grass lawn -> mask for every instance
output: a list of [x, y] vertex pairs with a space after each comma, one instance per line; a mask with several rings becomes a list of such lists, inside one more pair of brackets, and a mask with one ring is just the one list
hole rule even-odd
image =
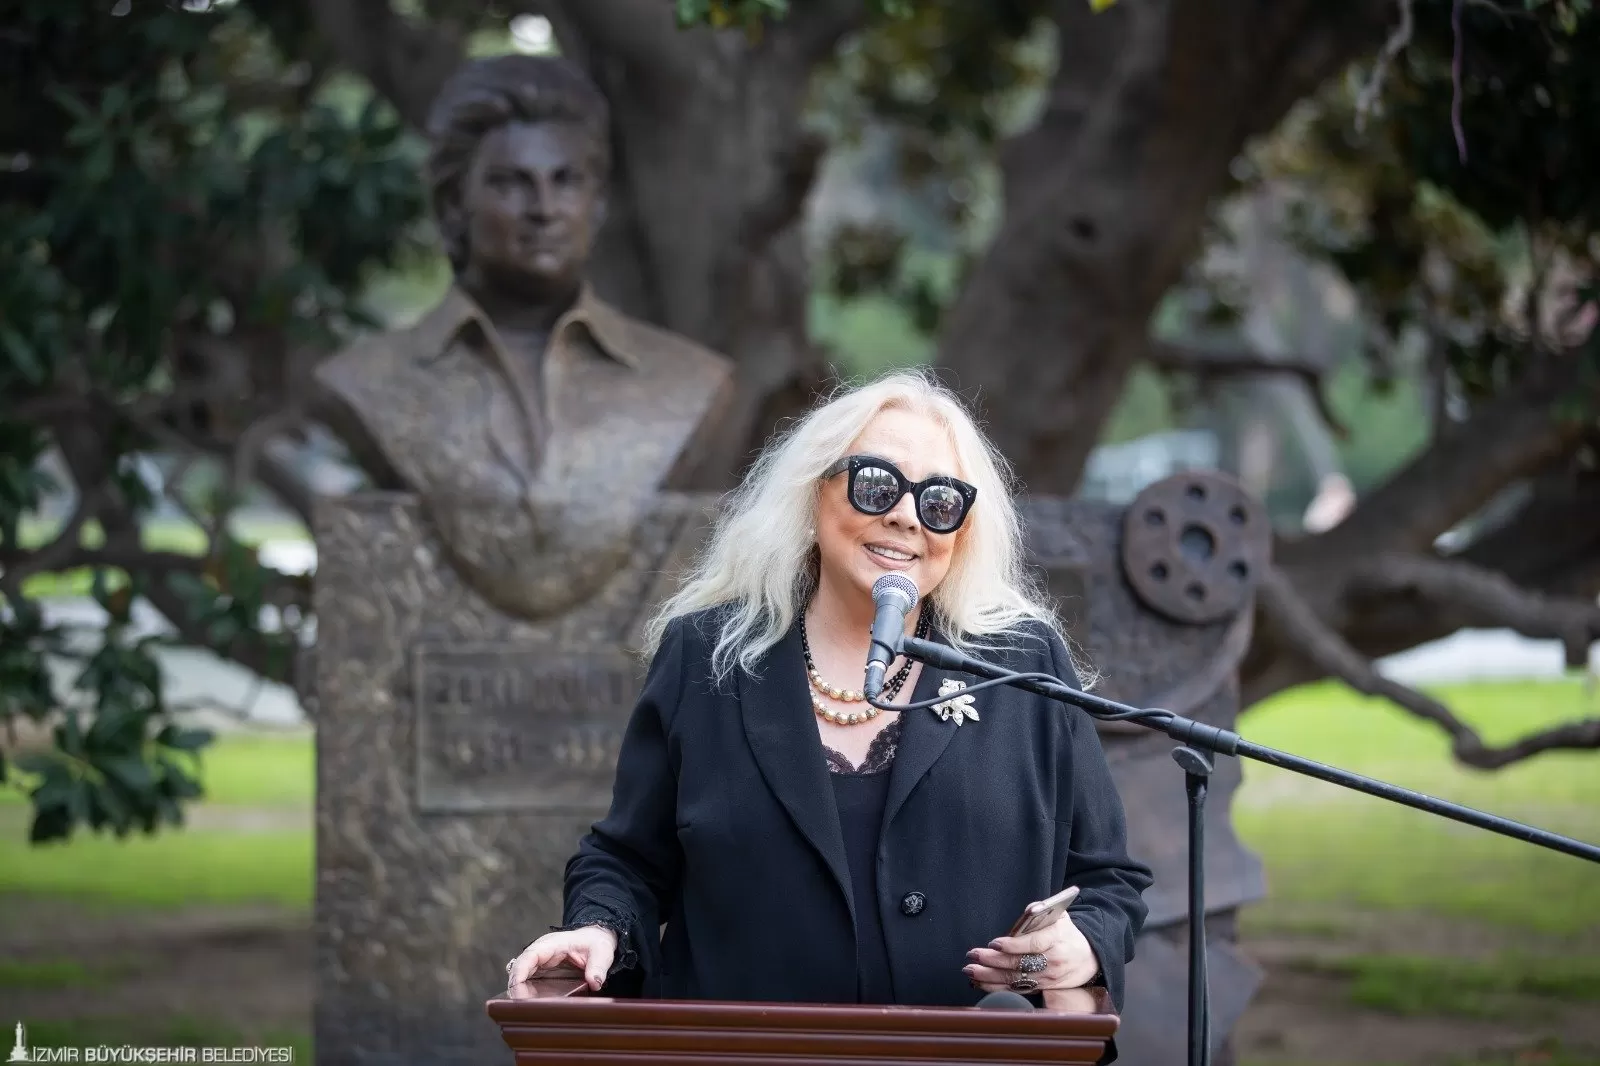
[[[1264, 765], [1246, 763], [1244, 786], [1235, 807], [1235, 822], [1242, 836], [1266, 861], [1273, 904], [1333, 904], [1387, 910], [1413, 909], [1550, 934], [1600, 931], [1600, 868], [1567, 856]], [[1316, 685], [1283, 694], [1251, 710], [1240, 727], [1248, 739], [1483, 810], [1589, 841], [1600, 841], [1600, 754], [1556, 751], [1496, 772], [1472, 771], [1451, 761], [1441, 732], [1381, 701], [1367, 699], [1335, 685]], [[1546, 683], [1495, 683], [1445, 688], [1438, 694], [1491, 742], [1501, 742], [1558, 722], [1600, 713], [1600, 700], [1575, 680]]]
[[121, 905], [174, 907], [194, 903], [221, 904], [263, 902], [308, 909], [311, 900], [313, 855], [310, 817], [314, 780], [312, 741], [306, 737], [225, 735], [200, 757], [199, 769], [209, 808], [286, 808], [306, 811], [304, 828], [249, 833], [194, 828], [122, 840], [82, 832], [66, 844], [32, 848], [26, 841], [26, 797], [14, 789], [0, 789], [0, 892], [46, 893], [106, 908]]

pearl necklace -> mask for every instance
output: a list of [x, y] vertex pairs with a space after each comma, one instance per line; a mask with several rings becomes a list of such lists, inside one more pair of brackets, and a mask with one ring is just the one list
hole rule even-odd
[[[809, 645], [803, 612], [800, 621], [802, 649], [812, 690], [811, 700], [815, 713], [825, 720], [838, 725], [853, 725], [869, 721], [879, 716], [880, 710], [869, 703], [859, 712], [839, 712], [822, 701], [821, 694], [844, 703], [866, 702], [864, 691], [839, 688], [828, 683], [816, 669]], [[894, 699], [909, 677], [913, 664], [908, 658], [899, 671], [888, 680], [879, 699], [885, 703]], [[925, 610], [919, 618], [915, 636], [925, 639], [929, 631], [929, 613]]]

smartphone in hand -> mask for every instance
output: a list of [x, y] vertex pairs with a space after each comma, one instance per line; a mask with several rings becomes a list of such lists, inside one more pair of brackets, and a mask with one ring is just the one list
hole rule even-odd
[[1050, 926], [1062, 916], [1080, 893], [1078, 886], [1070, 886], [1047, 899], [1030, 903], [1016, 921], [1008, 935], [1012, 937], [1025, 936]]

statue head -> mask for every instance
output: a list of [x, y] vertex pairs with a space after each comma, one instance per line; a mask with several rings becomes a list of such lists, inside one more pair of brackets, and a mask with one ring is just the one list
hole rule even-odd
[[606, 186], [610, 171], [609, 110], [604, 96], [580, 68], [561, 58], [507, 55], [470, 61], [452, 76], [434, 101], [426, 128], [430, 144], [427, 171], [433, 210], [455, 274], [486, 286], [536, 297], [572, 290], [581, 282], [596, 235], [604, 220]]

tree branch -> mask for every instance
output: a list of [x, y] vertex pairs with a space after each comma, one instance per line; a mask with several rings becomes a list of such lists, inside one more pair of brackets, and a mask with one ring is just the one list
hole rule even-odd
[[1462, 561], [1412, 555], [1385, 554], [1361, 563], [1351, 574], [1347, 594], [1356, 599], [1396, 596], [1422, 598], [1424, 606], [1457, 613], [1463, 626], [1508, 628], [1531, 639], [1556, 639], [1562, 642], [1569, 668], [1581, 668], [1587, 663], [1589, 647], [1600, 639], [1600, 605], [1579, 598], [1550, 596], [1520, 588], [1508, 576]]
[[1537, 360], [1524, 378], [1479, 408], [1468, 420], [1453, 425], [1434, 443], [1364, 499], [1345, 520], [1326, 533], [1285, 546], [1286, 559], [1310, 558], [1334, 552], [1353, 558], [1392, 551], [1416, 553], [1428, 552], [1437, 538], [1477, 512], [1507, 485], [1544, 469], [1571, 453], [1587, 431], [1583, 420], [1559, 415], [1557, 404], [1577, 398], [1600, 399], [1600, 391], [1575, 352], [1557, 358]]
[[1540, 591], [1589, 596], [1600, 595], [1600, 474], [1577, 471], [1567, 462], [1533, 480], [1529, 499], [1512, 519], [1476, 537], [1457, 557], [1478, 566], [1505, 574], [1518, 585]]
[[254, 476], [285, 506], [292, 510], [307, 529], [311, 528], [315, 493], [283, 461], [269, 452], [264, 452], [258, 457], [254, 470]]
[[90, 487], [79, 486], [79, 502], [61, 531], [46, 545], [31, 552], [9, 551], [0, 554], [4, 572], [0, 577], [0, 594], [13, 601], [20, 596], [23, 584], [29, 576], [60, 568], [82, 548], [79, 543], [85, 523], [99, 517], [102, 510], [111, 502], [112, 490], [110, 484], [103, 483]]
[[1385, 43], [1375, 62], [1369, 78], [1360, 91], [1356, 105], [1356, 132], [1364, 132], [1367, 120], [1373, 111], [1381, 92], [1386, 75], [1391, 64], [1412, 39], [1414, 27], [1412, 0], [1397, 0], [1400, 11], [1400, 21]]
[[1439, 725], [1450, 738], [1455, 759], [1479, 769], [1497, 769], [1547, 750], [1600, 748], [1600, 719], [1582, 719], [1533, 734], [1504, 747], [1491, 747], [1444, 704], [1426, 694], [1383, 676], [1334, 629], [1326, 624], [1300, 595], [1283, 571], [1271, 567], [1262, 580], [1258, 594], [1258, 605], [1293, 648], [1324, 674], [1337, 678], [1363, 694], [1383, 697], [1415, 715]]
[[230, 505], [242, 486], [256, 480], [263, 482], [287, 505], [297, 512], [303, 523], [309, 528], [312, 505], [311, 494], [285, 467], [266, 452], [267, 446], [276, 435], [289, 431], [302, 423], [306, 415], [296, 405], [270, 413], [256, 420], [242, 432], [235, 447], [226, 490]]
[[226, 646], [219, 646], [202, 627], [191, 620], [188, 605], [172, 590], [157, 580], [144, 589], [144, 595], [175, 629], [184, 643], [212, 651], [251, 670], [262, 677], [281, 682], [291, 680], [296, 655], [287, 636], [276, 641], [262, 634], [237, 637]]
[[1301, 359], [1282, 359], [1246, 349], [1220, 349], [1178, 344], [1152, 339], [1145, 351], [1145, 361], [1161, 371], [1186, 372], [1209, 378], [1278, 374], [1286, 374], [1301, 378], [1309, 391], [1318, 414], [1336, 435], [1342, 438], [1348, 437], [1348, 428], [1337, 416], [1326, 393], [1324, 367]]
[[210, 382], [182, 384], [166, 392], [143, 396], [131, 401], [120, 401], [99, 389], [75, 390], [65, 389], [15, 402], [3, 411], [4, 417], [19, 421], [46, 422], [71, 417], [98, 417], [107, 412], [132, 418], [153, 417], [192, 405], [242, 400], [240, 390]]
[[78, 547], [69, 553], [57, 553], [42, 559], [45, 549], [29, 552], [0, 551], [0, 564], [5, 565], [8, 582], [14, 568], [24, 576], [40, 573], [90, 567], [102, 567], [141, 571], [203, 573], [207, 565], [205, 557], [178, 552], [145, 549], [135, 540], [119, 538], [98, 548]]

